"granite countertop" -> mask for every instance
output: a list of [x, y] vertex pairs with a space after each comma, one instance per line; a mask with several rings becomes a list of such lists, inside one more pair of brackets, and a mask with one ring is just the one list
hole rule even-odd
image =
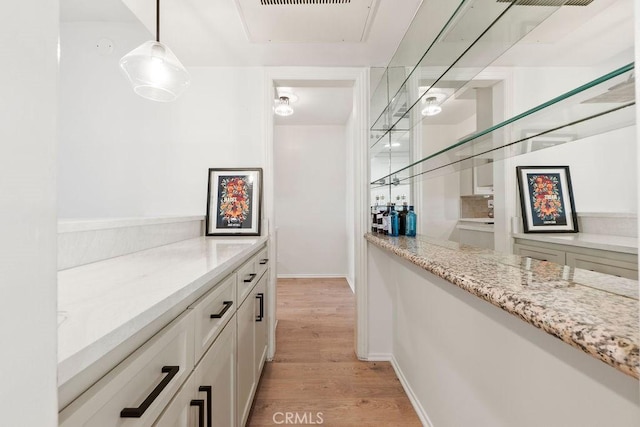
[[382, 236], [368, 233], [364, 236], [369, 242], [389, 251], [483, 299], [635, 378], [640, 378], [640, 347], [638, 281], [608, 275], [518, 256], [505, 254], [448, 241], [442, 241], [421, 236], [415, 238]]
[[268, 237], [243, 237], [225, 238], [199, 237], [69, 269], [58, 272], [58, 386], [65, 383], [164, 314], [179, 304], [191, 304], [212, 282], [223, 278], [266, 243]]
[[542, 234], [520, 233], [513, 233], [514, 238], [550, 243], [566, 245], [587, 248], [605, 250], [633, 254], [638, 254], [638, 239], [634, 237], [584, 233], [553, 233]]

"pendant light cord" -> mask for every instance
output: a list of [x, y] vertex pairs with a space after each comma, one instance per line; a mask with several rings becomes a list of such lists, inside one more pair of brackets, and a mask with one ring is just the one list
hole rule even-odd
[[156, 41], [159, 42], [160, 40], [160, 0], [156, 0]]

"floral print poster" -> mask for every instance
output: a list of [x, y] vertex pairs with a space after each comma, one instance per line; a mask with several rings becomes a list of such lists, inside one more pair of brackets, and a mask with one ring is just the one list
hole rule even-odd
[[250, 206], [252, 203], [251, 197], [252, 191], [252, 184], [247, 175], [218, 177], [218, 183], [219, 187], [218, 192], [219, 196], [218, 201], [218, 205], [217, 228], [251, 228], [251, 213]]
[[562, 190], [560, 184], [560, 175], [556, 173], [554, 174], [544, 174], [528, 173], [527, 178], [531, 200], [533, 223], [535, 225], [567, 225], [567, 220], [564, 207]]
[[572, 193], [571, 184], [568, 166], [519, 166], [517, 170], [524, 229], [524, 233], [535, 232], [577, 232], [578, 228]]
[[262, 169], [209, 169], [209, 175], [206, 230], [206, 235], [260, 235], [260, 216], [262, 180]]

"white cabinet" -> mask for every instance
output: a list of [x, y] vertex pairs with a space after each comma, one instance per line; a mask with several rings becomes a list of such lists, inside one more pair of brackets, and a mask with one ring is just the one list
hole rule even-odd
[[[266, 357], [267, 345], [267, 314], [266, 310], [267, 304], [268, 260], [265, 252], [257, 254], [254, 266], [254, 272], [245, 271], [243, 276], [239, 276], [239, 285], [242, 277], [248, 280], [252, 278], [253, 288], [245, 287], [246, 298], [241, 304], [237, 313], [238, 336], [237, 347], [238, 351], [237, 382], [238, 419], [241, 425], [245, 424], [250, 411], [253, 399]], [[255, 277], [250, 275], [255, 273]]]
[[210, 285], [210, 291], [191, 304], [188, 309], [127, 358], [112, 369], [109, 373], [60, 412], [59, 423], [61, 427], [157, 426], [162, 427], [233, 427], [245, 424], [249, 413], [266, 354], [267, 338], [266, 299], [268, 276], [268, 262], [267, 251], [265, 247], [226, 278]]
[[235, 425], [235, 354], [236, 326], [234, 322], [229, 322], [211, 347], [205, 354], [191, 376], [163, 413], [154, 426], [159, 427], [190, 427], [204, 425], [208, 427], [229, 427]]
[[240, 307], [237, 313], [237, 327], [238, 331], [237, 344], [238, 359], [237, 372], [237, 387], [238, 417], [241, 426], [245, 423], [251, 407], [253, 393], [256, 386], [256, 379], [254, 358], [255, 350], [255, 305], [253, 299], [248, 298]]
[[151, 426], [192, 370], [194, 365], [193, 352], [193, 316], [188, 311], [166, 327], [63, 410], [59, 415], [59, 426], [64, 427], [85, 426], [89, 427], [130, 426]]
[[514, 246], [514, 254], [542, 261], [546, 261], [561, 264], [565, 264], [565, 251], [555, 249], [521, 244], [516, 243]]
[[565, 264], [572, 267], [638, 280], [638, 271], [637, 256], [631, 254], [598, 249], [587, 248], [521, 239], [516, 239], [514, 246], [514, 253], [518, 255], [544, 261], [554, 262], [560, 264]]
[[256, 307], [255, 328], [255, 361], [256, 383], [259, 379], [260, 373], [266, 359], [267, 351], [268, 328], [267, 323], [266, 301], [265, 299], [267, 292], [266, 283], [267, 285], [268, 275], [264, 274], [256, 286], [254, 294], [256, 299], [255, 302]]

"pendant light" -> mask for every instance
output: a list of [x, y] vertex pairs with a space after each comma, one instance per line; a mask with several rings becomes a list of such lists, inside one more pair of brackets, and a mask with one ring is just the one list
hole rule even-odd
[[119, 64], [121, 68], [133, 87], [136, 94], [151, 100], [161, 102], [171, 102], [181, 95], [190, 84], [190, 75], [170, 49], [164, 44], [160, 42], [160, 0], [156, 0], [156, 40], [146, 42], [122, 57]]
[[289, 105], [290, 99], [286, 96], [280, 96], [274, 109], [275, 114], [276, 114], [280, 116], [287, 116], [292, 115], [294, 111], [293, 108]]

